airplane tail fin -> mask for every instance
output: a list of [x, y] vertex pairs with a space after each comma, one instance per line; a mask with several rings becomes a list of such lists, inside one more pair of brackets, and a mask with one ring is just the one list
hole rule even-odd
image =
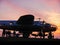
[[30, 14], [29, 14], [22, 16], [18, 19], [17, 24], [25, 25], [29, 25], [33, 24], [34, 18], [34, 16]]

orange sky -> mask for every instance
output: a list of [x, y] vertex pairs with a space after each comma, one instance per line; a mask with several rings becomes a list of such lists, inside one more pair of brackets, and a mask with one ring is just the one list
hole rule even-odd
[[27, 1], [23, 0], [0, 0], [0, 20], [18, 20], [18, 19], [21, 15], [28, 14], [33, 14], [35, 17], [35, 19], [40, 18], [43, 20], [44, 20], [49, 23], [51, 23], [57, 25], [58, 28], [56, 32], [55, 31], [55, 36], [56, 38], [60, 38], [60, 8], [59, 3], [60, 5], [60, 0], [25, 0]]

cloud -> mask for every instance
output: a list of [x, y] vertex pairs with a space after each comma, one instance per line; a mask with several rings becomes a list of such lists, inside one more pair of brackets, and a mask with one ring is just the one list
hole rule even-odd
[[28, 11], [22, 8], [19, 8], [13, 5], [8, 3], [9, 2], [4, 2], [3, 4], [3, 1], [0, 5], [1, 5], [0, 8], [0, 21], [1, 19], [6, 20], [12, 20], [16, 19], [22, 15], [28, 13], [25, 11]]

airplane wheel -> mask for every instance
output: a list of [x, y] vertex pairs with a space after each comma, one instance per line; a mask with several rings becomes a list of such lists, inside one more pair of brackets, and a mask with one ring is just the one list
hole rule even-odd
[[24, 32], [23, 34], [23, 38], [28, 38], [30, 33]]

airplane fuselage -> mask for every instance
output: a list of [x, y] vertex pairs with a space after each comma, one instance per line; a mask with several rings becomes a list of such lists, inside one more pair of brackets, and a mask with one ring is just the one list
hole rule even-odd
[[[0, 29], [6, 29], [11, 30], [15, 30], [20, 28], [21, 30], [21, 25], [18, 25], [16, 22], [16, 20], [0, 20]], [[32, 28], [34, 25], [38, 27], [42, 27], [42, 25], [43, 27], [42, 22], [36, 21], [34, 21]], [[31, 28], [29, 26], [31, 25], [27, 26], [27, 28]], [[25, 26], [26, 28], [26, 25]]]
[[[17, 24], [16, 22], [18, 21], [14, 20], [0, 20], [0, 29], [4, 29], [11, 30], [16, 30], [20, 29], [25, 28], [29, 29], [30, 28], [31, 29], [32, 28], [34, 31], [36, 29], [38, 31], [40, 31], [41, 28], [45, 26], [44, 25], [42, 22], [43, 21], [34, 21], [33, 26], [32, 24], [31, 28], [29, 26], [31, 25], [27, 26], [27, 28], [25, 24], [25, 27]], [[43, 30], [47, 32], [50, 31], [48, 30]], [[51, 31], [55, 31], [56, 30], [49, 30]], [[34, 26], [37, 27], [33, 29]], [[47, 26], [49, 26], [48, 24]], [[47, 27], [45, 28], [47, 29]], [[37, 28], [38, 28], [39, 29], [37, 29]]]

